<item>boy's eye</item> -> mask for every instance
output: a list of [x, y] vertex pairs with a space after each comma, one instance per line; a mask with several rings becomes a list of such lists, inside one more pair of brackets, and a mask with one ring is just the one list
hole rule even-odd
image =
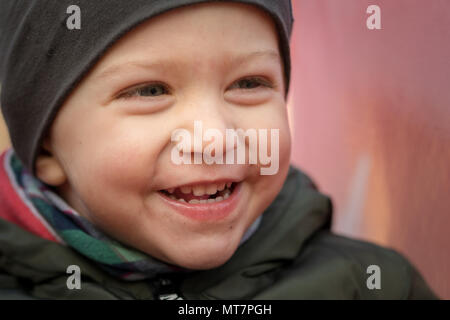
[[262, 86], [264, 87], [273, 88], [273, 86], [269, 81], [259, 77], [250, 77], [252, 78], [248, 78], [240, 79], [230, 86], [230, 89], [246, 89], [246, 90], [258, 88]]
[[169, 90], [164, 85], [156, 83], [152, 84], [150, 84], [134, 88], [127, 91], [121, 94], [120, 94], [118, 98], [122, 98], [143, 97], [155, 97], [169, 93]]
[[[167, 94], [171, 91], [164, 85], [159, 83], [153, 83], [151, 84], [144, 85], [130, 89], [118, 95], [118, 99], [125, 99], [137, 97], [156, 97]], [[256, 89], [260, 87], [274, 88], [271, 82], [260, 77], [252, 77], [248, 78], [244, 78], [237, 81], [230, 86], [229, 89], [242, 89], [247, 90]]]

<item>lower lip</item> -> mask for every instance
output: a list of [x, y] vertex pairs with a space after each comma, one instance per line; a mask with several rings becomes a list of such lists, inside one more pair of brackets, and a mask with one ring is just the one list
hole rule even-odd
[[216, 221], [224, 219], [231, 214], [236, 207], [239, 201], [241, 194], [241, 183], [237, 183], [233, 191], [227, 199], [218, 202], [210, 203], [205, 203], [193, 204], [177, 201], [179, 200], [174, 200], [158, 192], [159, 196], [170, 206], [177, 212], [188, 218], [199, 221]]

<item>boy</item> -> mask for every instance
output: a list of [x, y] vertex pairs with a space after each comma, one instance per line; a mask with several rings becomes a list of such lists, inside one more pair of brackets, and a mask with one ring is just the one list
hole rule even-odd
[[[1, 44], [2, 108], [14, 147], [2, 155], [0, 242], [1, 296], [8, 297], [87, 299], [372, 299], [435, 298], [412, 265], [396, 252], [367, 243], [336, 236], [330, 232], [331, 206], [329, 199], [316, 191], [310, 179], [289, 164], [291, 143], [285, 105], [290, 69], [288, 42], [293, 20], [289, 1], [132, 1], [78, 1], [78, 28], [68, 28], [66, 8], [74, 4], [64, 1], [47, 2], [14, 0], [2, 3]], [[240, 141], [248, 155], [246, 163], [206, 161], [240, 152], [235, 145], [224, 141], [230, 129], [254, 132], [260, 142], [267, 131], [276, 133], [266, 146], [271, 150], [271, 161], [277, 160], [276, 174], [264, 175], [262, 169], [267, 163], [261, 159], [262, 144], [258, 144], [257, 163], [249, 161], [255, 155], [249, 136]], [[214, 148], [194, 142], [180, 147], [177, 129], [193, 133], [198, 122], [212, 134], [202, 140], [214, 143]], [[367, 269], [375, 264], [381, 272], [381, 281], [369, 283]], [[176, 163], [177, 154], [184, 160], [198, 159], [205, 161]], [[78, 273], [82, 279], [73, 278], [65, 271]]]

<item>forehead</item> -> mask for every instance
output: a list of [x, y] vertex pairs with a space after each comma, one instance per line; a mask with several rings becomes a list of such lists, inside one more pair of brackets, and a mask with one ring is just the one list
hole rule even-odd
[[178, 8], [155, 17], [138, 26], [123, 37], [108, 51], [95, 68], [96, 73], [104, 73], [114, 65], [125, 64], [138, 61], [133, 65], [157, 63], [163, 66], [171, 61], [180, 65], [184, 63], [205, 63], [208, 59], [222, 64], [230, 60], [242, 61], [249, 58], [259, 59], [264, 58], [275, 58], [280, 62], [277, 31], [274, 22], [267, 13], [255, 6], [238, 3], [226, 2], [222, 3], [212, 2]]

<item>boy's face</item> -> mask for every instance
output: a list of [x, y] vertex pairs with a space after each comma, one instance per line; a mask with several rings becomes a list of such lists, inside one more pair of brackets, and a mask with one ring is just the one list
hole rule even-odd
[[[290, 139], [284, 95], [283, 65], [279, 54], [276, 28], [269, 16], [255, 7], [233, 3], [190, 5], [174, 10], [152, 19], [130, 32], [108, 51], [67, 100], [54, 122], [50, 132], [49, 147], [56, 162], [64, 172], [66, 180], [56, 183], [60, 194], [81, 214], [113, 237], [164, 261], [192, 269], [204, 269], [216, 267], [227, 261], [236, 250], [245, 231], [268, 206], [280, 190], [288, 170], [290, 154]], [[225, 129], [279, 129], [279, 169], [276, 175], [260, 175], [260, 166], [237, 164], [191, 164], [175, 165], [171, 159], [171, 153], [176, 143], [171, 141], [171, 135], [176, 129], [183, 128], [193, 132], [195, 120], [202, 121], [203, 131], [212, 128], [217, 129], [225, 135]], [[171, 199], [163, 190], [194, 185], [200, 195], [202, 188], [198, 185], [207, 185], [206, 191], [227, 182], [234, 182], [233, 194], [225, 200], [203, 204], [191, 204]], [[215, 150], [225, 155], [230, 150]]]

